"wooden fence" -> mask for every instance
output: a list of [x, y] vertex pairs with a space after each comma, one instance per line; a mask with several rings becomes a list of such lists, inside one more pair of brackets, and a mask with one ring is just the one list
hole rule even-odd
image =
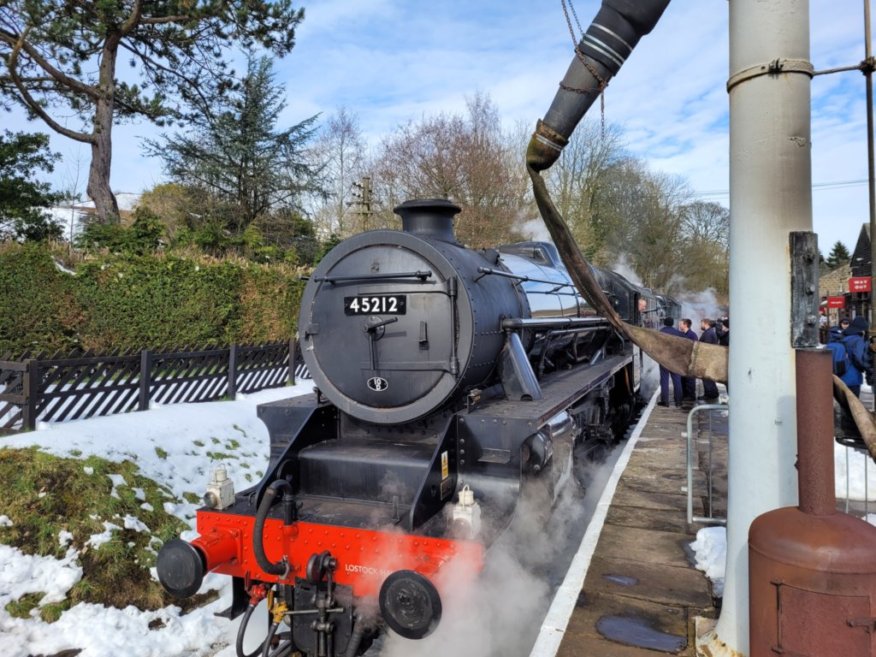
[[0, 434], [34, 429], [38, 421], [64, 421], [148, 409], [151, 402], [164, 404], [232, 399], [238, 394], [294, 383], [296, 368], [304, 379], [308, 376], [296, 356], [296, 342], [290, 341], [255, 345], [233, 345], [221, 348], [189, 349], [172, 352], [160, 352], [147, 350], [102, 355], [86, 354], [61, 358], [34, 357], [0, 361]]

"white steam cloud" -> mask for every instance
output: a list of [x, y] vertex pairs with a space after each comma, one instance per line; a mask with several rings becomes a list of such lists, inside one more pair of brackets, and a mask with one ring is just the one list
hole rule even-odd
[[443, 615], [439, 626], [431, 636], [418, 641], [404, 639], [390, 632], [368, 655], [377, 654], [381, 657], [445, 657], [449, 655], [463, 657], [525, 657], [529, 654], [556, 588], [561, 582], [620, 451], [615, 449], [604, 463], [598, 464], [580, 459], [575, 462], [575, 475], [552, 506], [548, 495], [522, 496], [511, 525], [503, 536], [488, 549], [484, 571], [477, 577], [470, 572], [449, 570], [443, 574], [439, 589], [451, 592], [442, 600]]

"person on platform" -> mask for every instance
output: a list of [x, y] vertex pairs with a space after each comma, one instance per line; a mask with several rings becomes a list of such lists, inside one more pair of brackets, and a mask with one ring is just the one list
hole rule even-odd
[[[677, 408], [682, 406], [683, 393], [682, 389], [681, 376], [659, 365], [660, 379], [660, 400], [657, 405], [667, 407], [669, 406], [669, 381], [671, 377], [672, 383], [674, 404]], [[674, 320], [670, 317], [666, 317], [663, 321], [664, 326], [660, 330], [660, 332], [680, 337], [684, 337], [682, 333], [674, 327]]]
[[866, 319], [860, 315], [850, 321], [850, 325], [843, 332], [842, 344], [848, 357], [845, 374], [840, 377], [843, 381], [856, 396], [860, 396], [860, 392], [865, 376], [869, 382], [872, 378], [872, 359], [866, 335], [869, 329], [869, 325]]
[[[700, 341], [709, 344], [718, 344], [719, 342], [715, 327], [715, 321], [705, 317], [701, 322], [701, 332]], [[717, 385], [714, 380], [706, 379], [702, 379], [703, 387], [703, 394], [702, 401], [709, 403], [717, 403], [719, 395]]]
[[846, 349], [843, 343], [843, 331], [839, 326], [829, 327], [826, 348], [830, 350], [832, 354], [832, 371], [835, 376], [844, 377], [849, 366], [849, 360]]
[[[683, 400], [693, 402], [696, 398], [696, 377], [682, 377]], [[686, 318], [679, 321], [679, 329], [683, 336], [695, 342], [699, 339], [697, 335], [692, 329], [692, 319]]]
[[724, 316], [720, 321], [720, 326], [717, 333], [719, 344], [729, 348], [730, 334], [729, 317]]

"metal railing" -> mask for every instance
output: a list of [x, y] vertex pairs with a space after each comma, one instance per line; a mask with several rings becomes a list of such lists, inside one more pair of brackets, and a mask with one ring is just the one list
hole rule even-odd
[[871, 462], [872, 458], [865, 449], [846, 445], [838, 447], [846, 453], [838, 459], [840, 468], [845, 467], [845, 481], [840, 481], [837, 489], [839, 500], [838, 505], [844, 512], [867, 520], [869, 515], [875, 515], [870, 521], [876, 523], [876, 470], [876, 466]]
[[[727, 404], [711, 404], [694, 407], [688, 415], [686, 431], [687, 467], [687, 523], [726, 524], [726, 519], [715, 516], [715, 479], [717, 462], [715, 458], [715, 440], [725, 436], [724, 431], [714, 431], [715, 414], [725, 415], [728, 411]], [[849, 514], [876, 524], [876, 466], [864, 446], [836, 443], [837, 508]], [[694, 492], [695, 440], [707, 440], [707, 446], [704, 471], [707, 488], [704, 498], [705, 516], [695, 516], [693, 506]], [[694, 428], [696, 416], [702, 413], [709, 413], [700, 423], [705, 425]]]
[[[728, 404], [705, 404], [694, 407], [688, 414], [686, 432], [687, 496], [687, 522], [722, 524], [726, 524], [726, 518], [719, 518], [714, 516], [714, 479], [715, 471], [714, 448], [714, 438], [716, 434], [713, 428], [713, 414], [717, 411], [724, 413], [728, 412]], [[706, 508], [708, 515], [704, 516], [693, 516], [693, 481], [694, 451], [693, 447], [694, 433], [693, 422], [696, 415], [704, 412], [709, 412], [706, 432], [708, 441], [708, 448], [706, 469], [707, 489]], [[697, 437], [699, 438], [701, 433], [698, 428]]]

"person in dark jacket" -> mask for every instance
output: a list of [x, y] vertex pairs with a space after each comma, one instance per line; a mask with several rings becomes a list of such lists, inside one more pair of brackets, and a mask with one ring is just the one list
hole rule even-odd
[[723, 317], [720, 321], [721, 326], [718, 335], [718, 341], [720, 345], [724, 346], [729, 347], [730, 335], [729, 317]]
[[[683, 400], [694, 402], [696, 398], [696, 377], [685, 377], [682, 377]], [[693, 341], [698, 341], [698, 336], [692, 329], [692, 319], [686, 318], [679, 321], [679, 329], [683, 336]]]
[[832, 354], [832, 368], [833, 374], [841, 378], [845, 375], [849, 365], [849, 359], [843, 341], [843, 329], [835, 325], [828, 330], [828, 341], [825, 347], [830, 350]]
[[[657, 405], [664, 406], [669, 406], [669, 380], [671, 376], [672, 382], [674, 403], [677, 408], [682, 406], [683, 393], [682, 389], [681, 376], [659, 365], [660, 379], [660, 400]], [[664, 326], [660, 330], [660, 332], [680, 337], [684, 337], [682, 333], [674, 327], [674, 320], [670, 317], [666, 317], [663, 321]]]
[[843, 381], [856, 396], [860, 396], [861, 386], [866, 376], [869, 381], [872, 377], [872, 360], [866, 336], [870, 326], [864, 317], [858, 316], [851, 320], [850, 326], [843, 331], [842, 344], [845, 348], [848, 359], [845, 373], [840, 377]]
[[[701, 332], [700, 341], [709, 344], [718, 344], [719, 342], [715, 327], [715, 321], [705, 317], [701, 322]], [[719, 395], [717, 385], [714, 380], [706, 379], [702, 379], [703, 387], [703, 395], [702, 400], [708, 403], [717, 403]]]

